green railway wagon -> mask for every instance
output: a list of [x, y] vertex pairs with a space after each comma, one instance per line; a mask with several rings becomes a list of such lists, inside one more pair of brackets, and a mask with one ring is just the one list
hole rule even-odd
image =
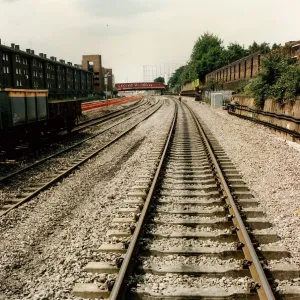
[[38, 122], [45, 122], [48, 118], [48, 90], [31, 90], [9, 89], [4, 89], [0, 91], [0, 129], [3, 131], [15, 131], [19, 129], [24, 129], [34, 125]]

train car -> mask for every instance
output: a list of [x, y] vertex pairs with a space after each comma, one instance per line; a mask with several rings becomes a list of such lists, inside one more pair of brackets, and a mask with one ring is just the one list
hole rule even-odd
[[76, 122], [81, 115], [81, 100], [68, 100], [48, 101], [48, 90], [30, 90], [12, 89], [9, 88], [5, 89], [0, 89], [0, 146], [12, 146], [18, 139], [34, 140], [43, 135], [67, 129], [69, 131], [75, 126]]

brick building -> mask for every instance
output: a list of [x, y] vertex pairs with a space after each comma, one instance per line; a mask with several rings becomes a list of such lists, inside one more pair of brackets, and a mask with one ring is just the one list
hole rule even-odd
[[49, 92], [49, 98], [53, 98], [58, 99], [62, 98], [85, 97], [92, 93], [92, 82], [93, 76], [92, 72], [85, 71], [77, 65], [73, 66], [71, 62], [65, 63], [64, 60], [57, 61], [56, 57], [47, 58], [46, 54], [41, 53], [37, 56], [33, 50], [27, 48], [26, 51], [21, 51], [19, 45], [12, 44], [9, 46], [2, 45], [0, 39], [0, 89], [8, 88], [23, 89], [47, 89]]
[[90, 71], [94, 73], [94, 82], [93, 84], [94, 88], [94, 92], [95, 94], [99, 94], [105, 91], [106, 89], [105, 82], [104, 78], [107, 73], [109, 73], [108, 78], [107, 91], [112, 92], [113, 92], [113, 88], [114, 86], [112, 69], [110, 68], [106, 68], [102, 67], [102, 60], [101, 55], [83, 55], [82, 60], [82, 68], [85, 70]]

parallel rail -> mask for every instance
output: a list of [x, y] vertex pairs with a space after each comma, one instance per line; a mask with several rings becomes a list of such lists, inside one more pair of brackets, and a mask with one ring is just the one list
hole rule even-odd
[[[103, 130], [101, 130], [95, 134], [94, 134], [83, 140], [74, 144], [73, 145], [66, 148], [53, 154], [47, 156], [29, 165], [19, 169], [9, 174], [2, 177], [0, 177], [0, 184], [4, 183], [8, 180], [25, 172], [47, 161], [71, 150], [85, 143], [90, 140], [95, 138], [109, 130], [134, 117], [140, 113], [141, 112], [138, 112], [119, 122], [110, 126]], [[145, 104], [143, 104], [129, 110], [123, 111], [117, 114], [108, 114], [111, 116], [106, 115], [95, 123], [87, 125], [84, 129], [91, 126], [95, 126], [108, 121], [112, 121], [115, 118], [128, 112], [140, 107], [144, 105]]]
[[[120, 218], [115, 218], [111, 223], [120, 225], [121, 230], [110, 230], [106, 235], [113, 240], [103, 244], [97, 251], [104, 253], [114, 253], [118, 258], [111, 262], [92, 262], [83, 269], [86, 272], [115, 274], [115, 279], [108, 279], [105, 286], [99, 287], [95, 284], [76, 284], [73, 290], [73, 295], [91, 299], [104, 297], [110, 300], [131, 299], [185, 299], [249, 299], [274, 300], [274, 274], [283, 280], [297, 277], [299, 273], [298, 269], [291, 272], [284, 268], [271, 270], [262, 266], [262, 256], [267, 255], [268, 259], [280, 259], [288, 255], [285, 250], [264, 246], [277, 240], [277, 236], [258, 230], [254, 233], [250, 225], [257, 229], [265, 229], [272, 226], [264, 219], [255, 219], [256, 215], [263, 216], [262, 212], [254, 207], [257, 203], [252, 197], [224, 152], [213, 139], [194, 112], [187, 104], [176, 104], [174, 115], [166, 136], [158, 141], [158, 146], [149, 157], [144, 173], [141, 171], [140, 179], [132, 189], [137, 192], [128, 192], [128, 201], [124, 201], [126, 207], [119, 210]], [[133, 276], [135, 271], [153, 275], [178, 274], [186, 276], [220, 277], [225, 276], [250, 277], [246, 290], [233, 288], [232, 293], [219, 293], [218, 287], [211, 286], [209, 292], [200, 288], [197, 294], [172, 293], [169, 287], [167, 294], [151, 293], [151, 286], [145, 291], [141, 288], [129, 286], [134, 280]], [[164, 255], [191, 256], [203, 255], [236, 259], [242, 261], [240, 268], [222, 267], [211, 266], [213, 271], [208, 266], [202, 267], [184, 265], [174, 266], [164, 263], [153, 267], [148, 263], [146, 267], [137, 263], [141, 255], [148, 258], [159, 256], [161, 262]], [[172, 247], [172, 239], [196, 239], [199, 244], [211, 239], [220, 243], [235, 243], [235, 249], [218, 247], [214, 250], [210, 248], [215, 246], [186, 246], [177, 242]], [[216, 234], [203, 231], [196, 232], [185, 230], [190, 227], [228, 228], [231, 233]], [[167, 226], [185, 225], [185, 229], [169, 232], [154, 232], [150, 230], [158, 225]], [[292, 289], [287, 288], [283, 299], [296, 299], [300, 294], [300, 288]], [[165, 244], [159, 249], [148, 245], [144, 248], [146, 239], [150, 239], [155, 243], [155, 239], [166, 239]], [[215, 214], [216, 220], [198, 220], [187, 216], [207, 217]], [[162, 204], [172, 206], [171, 210], [158, 209]], [[181, 124], [177, 115], [180, 107], [182, 116]], [[263, 248], [258, 248], [257, 239], [254, 244], [253, 237], [258, 239]], [[215, 207], [208, 211], [202, 210], [204, 206]], [[186, 206], [181, 209], [174, 209], [173, 205]], [[156, 220], [155, 211], [163, 216]], [[187, 206], [200, 206], [196, 209], [188, 209]], [[227, 216], [223, 218], [217, 217], [227, 212]], [[276, 299], [281, 299], [277, 292]], [[122, 216], [129, 214], [132, 218]], [[131, 229], [127, 231], [125, 224]], [[114, 239], [119, 243], [114, 245]]]
[[233, 223], [236, 228], [238, 228], [237, 233], [239, 240], [243, 245], [242, 249], [244, 253], [245, 257], [249, 262], [249, 267], [251, 274], [253, 278], [257, 284], [257, 291], [260, 299], [263, 300], [269, 299], [267, 300], [275, 299], [273, 292], [265, 274], [259, 259], [253, 245], [239, 211], [233, 198], [233, 196], [225, 179], [225, 175], [222, 170], [218, 162], [211, 144], [198, 119], [196, 115], [189, 106], [185, 104], [190, 112], [194, 120], [199, 132], [206, 146], [207, 152], [213, 163], [216, 174], [218, 176], [222, 191], [224, 195], [230, 214], [231, 214]]
[[[57, 171], [51, 175], [46, 177], [44, 181], [33, 184], [24, 189], [22, 193], [14, 199], [7, 201], [11, 204], [0, 207], [0, 217], [5, 215], [10, 212], [10, 211], [27, 202], [33, 198], [41, 192], [59, 180], [64, 177], [84, 163], [92, 158], [111, 145], [130, 132], [142, 122], [144, 121], [154, 114], [162, 105], [161, 103], [156, 103], [149, 108], [144, 111], [150, 110], [150, 112], [148, 113], [135, 123], [112, 140], [99, 148], [95, 150], [91, 150], [87, 151], [84, 155], [79, 158], [75, 158], [73, 162], [68, 166]], [[134, 117], [141, 114], [141, 111], [117, 123], [89, 138], [79, 143], [61, 151], [42, 160], [8, 176], [1, 180], [3, 181], [10, 179], [48, 160], [58, 156], [78, 146], [95, 137], [120, 124], [121, 124]]]

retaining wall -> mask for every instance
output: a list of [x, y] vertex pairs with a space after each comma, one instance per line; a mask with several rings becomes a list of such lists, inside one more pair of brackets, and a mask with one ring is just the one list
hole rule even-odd
[[275, 130], [277, 126], [279, 130], [281, 127], [287, 135], [288, 131], [297, 138], [300, 134], [300, 99], [297, 99], [294, 104], [289, 103], [282, 106], [273, 99], [266, 99], [263, 109], [258, 109], [255, 105], [254, 98], [246, 96], [238, 95], [234, 95], [232, 98], [232, 103], [238, 102], [240, 105], [235, 106], [234, 113], [239, 115], [244, 116], [253, 120], [257, 120], [263, 122], [273, 125]]

